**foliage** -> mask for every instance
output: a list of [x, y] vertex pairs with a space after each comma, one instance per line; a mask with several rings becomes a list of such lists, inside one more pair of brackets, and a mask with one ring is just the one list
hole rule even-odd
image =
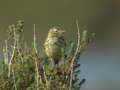
[[[20, 39], [23, 32], [24, 22], [23, 20], [19, 20], [18, 19], [17, 24], [13, 24], [9, 25], [8, 31], [8, 35], [9, 39], [7, 40], [6, 41], [4, 49], [4, 62], [1, 61], [0, 66], [0, 90], [79, 90], [85, 81], [85, 79], [79, 79], [78, 74], [80, 73], [80, 69], [79, 58], [81, 54], [82, 51], [84, 51], [89, 43], [89, 39], [90, 41], [94, 40], [94, 37], [90, 35], [93, 38], [88, 38], [88, 34], [86, 30], [84, 31], [83, 32], [81, 39], [80, 45], [74, 61], [72, 67], [74, 68], [71, 68], [71, 64], [77, 47], [76, 46], [74, 42], [70, 42], [68, 46], [69, 48], [68, 52], [67, 52], [64, 50], [62, 50], [62, 55], [60, 64], [55, 65], [54, 69], [51, 65], [50, 58], [46, 56], [47, 55], [43, 52], [42, 54], [39, 54], [38, 46], [36, 42], [35, 31], [35, 26], [34, 29], [34, 39], [32, 48]], [[8, 41], [12, 41], [12, 43], [8, 44], [7, 43]], [[72, 79], [72, 83], [70, 87], [70, 82]], [[72, 76], [71, 78], [71, 74], [73, 74]], [[9, 64], [8, 62], [9, 60]]]

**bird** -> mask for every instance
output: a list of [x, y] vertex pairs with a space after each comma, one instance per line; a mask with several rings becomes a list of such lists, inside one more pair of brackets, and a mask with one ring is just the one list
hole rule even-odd
[[59, 27], [53, 27], [49, 29], [48, 35], [44, 43], [44, 45], [45, 51], [47, 56], [50, 57], [51, 60], [53, 64], [58, 64], [58, 62], [59, 62], [62, 55], [62, 49], [66, 50], [65, 49], [66, 45], [66, 42], [64, 38], [64, 32], [66, 32]]

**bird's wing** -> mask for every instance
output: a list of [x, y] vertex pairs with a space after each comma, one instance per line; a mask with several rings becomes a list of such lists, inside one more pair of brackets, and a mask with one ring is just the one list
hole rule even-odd
[[59, 37], [58, 40], [60, 42], [61, 46], [66, 47], [66, 42], [64, 38], [63, 37]]

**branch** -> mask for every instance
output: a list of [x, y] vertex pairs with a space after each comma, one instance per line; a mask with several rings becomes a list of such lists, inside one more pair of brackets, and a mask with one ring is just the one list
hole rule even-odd
[[37, 77], [37, 90], [40, 90], [38, 89], [39, 83], [39, 74], [38, 67], [37, 60], [35, 60], [36, 65]]
[[47, 88], [48, 87], [48, 83], [47, 76], [46, 76], [44, 67], [43, 65], [43, 70], [44, 76], [46, 83]]
[[36, 55], [38, 52], [36, 46], [36, 40], [35, 29], [35, 23], [34, 26], [34, 47]]
[[4, 56], [4, 63], [8, 65], [8, 47], [7, 40], [5, 40], [5, 48], [3, 48]]
[[73, 57], [70, 65], [70, 69], [69, 70], [71, 74], [69, 75], [71, 75], [70, 78], [70, 86], [69, 90], [71, 90], [72, 86], [72, 82], [73, 70], [73, 65], [75, 60], [80, 47], [80, 31], [77, 19], [76, 21], [77, 29], [78, 31], [78, 35], [77, 48], [75, 53]]
[[13, 78], [14, 82], [15, 90], [17, 90], [16, 84], [15, 81], [15, 77], [14, 70], [12, 68]]
[[8, 77], [10, 77], [10, 74], [12, 61], [14, 57], [16, 46], [17, 42], [16, 37], [15, 27], [14, 30], [14, 39], [15, 39], [13, 47], [13, 52], [11, 58], [10, 57], [9, 68]]
[[[38, 67], [37, 58], [35, 58], [36, 67], [37, 75], [37, 90], [40, 90], [38, 89], [39, 83], [39, 72]], [[34, 47], [36, 55], [38, 52], [36, 46], [36, 41], [35, 28], [35, 23], [34, 26]]]

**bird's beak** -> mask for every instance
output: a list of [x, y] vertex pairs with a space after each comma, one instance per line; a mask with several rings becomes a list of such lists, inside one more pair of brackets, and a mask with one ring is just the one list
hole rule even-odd
[[65, 31], [61, 31], [61, 33], [65, 33]]

